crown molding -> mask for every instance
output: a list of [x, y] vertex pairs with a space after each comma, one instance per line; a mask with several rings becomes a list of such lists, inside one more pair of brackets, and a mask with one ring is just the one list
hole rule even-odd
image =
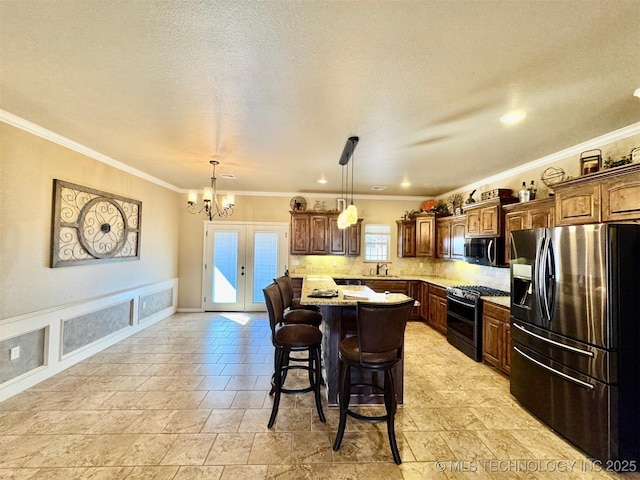
[[0, 109], [0, 121], [59, 145], [130, 174], [173, 191], [180, 193], [181, 189], [171, 184], [125, 164], [110, 157], [87, 147], [75, 141], [47, 129], [4, 110]]
[[[52, 142], [140, 178], [178, 193], [184, 194], [188, 193], [189, 189], [183, 189], [164, 181], [98, 152], [70, 139], [8, 112], [0, 108], [0, 121]], [[476, 189], [484, 185], [497, 182], [517, 175], [581, 153], [640, 133], [640, 122], [638, 122], [563, 150], [513, 168], [435, 197], [433, 198], [445, 198], [454, 193]], [[340, 198], [340, 193], [300, 192], [283, 192], [235, 191], [235, 196], [289, 197], [299, 195], [306, 195], [315, 198]], [[427, 196], [387, 196], [362, 194], [354, 195], [354, 199], [411, 201], [416, 200], [423, 201]]]
[[454, 193], [477, 189], [484, 185], [494, 183], [540, 167], [546, 166], [554, 162], [560, 161], [589, 150], [595, 149], [607, 144], [615, 142], [635, 135], [640, 134], [640, 122], [639, 122], [595, 138], [524, 164], [505, 171], [493, 176], [488, 177], [463, 187], [457, 188], [451, 191], [438, 196], [438, 198], [445, 198]]

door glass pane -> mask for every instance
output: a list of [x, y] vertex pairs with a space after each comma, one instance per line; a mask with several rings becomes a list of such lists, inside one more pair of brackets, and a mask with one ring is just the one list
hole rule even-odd
[[238, 267], [238, 243], [239, 237], [238, 232], [223, 232], [214, 232], [213, 267], [212, 290], [212, 298], [215, 303], [233, 303], [237, 302], [238, 295]]
[[264, 302], [264, 297], [262, 289], [273, 282], [273, 279], [279, 276], [278, 270], [278, 232], [255, 232], [254, 237], [254, 274], [252, 290], [252, 302]]

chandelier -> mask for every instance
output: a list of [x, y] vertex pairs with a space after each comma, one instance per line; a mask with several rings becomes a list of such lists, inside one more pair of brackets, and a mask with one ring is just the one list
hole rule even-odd
[[[352, 225], [358, 222], [358, 214], [356, 206], [353, 204], [354, 192], [354, 188], [353, 184], [354, 178], [354, 160], [351, 163], [351, 201], [349, 206], [339, 214], [337, 221], [338, 228], [343, 229], [347, 228]], [[341, 156], [339, 162], [342, 167], [343, 173], [346, 169], [346, 183], [344, 191], [345, 197], [348, 196], [349, 180], [349, 170], [347, 165], [350, 159], [352, 159], [355, 148], [359, 140], [358, 136], [353, 136], [348, 138]]]
[[203, 198], [204, 206], [198, 211], [193, 210], [197, 203], [198, 193], [195, 189], [188, 192], [187, 209], [191, 214], [204, 213], [211, 222], [215, 216], [222, 218], [228, 217], [234, 213], [235, 199], [234, 194], [229, 194], [225, 195], [221, 202], [219, 201], [216, 186], [216, 181], [215, 168], [220, 162], [217, 160], [211, 160], [210, 163], [213, 167], [210, 186], [203, 189]]

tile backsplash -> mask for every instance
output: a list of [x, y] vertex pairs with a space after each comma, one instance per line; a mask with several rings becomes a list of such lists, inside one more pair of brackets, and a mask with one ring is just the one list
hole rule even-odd
[[[464, 262], [423, 258], [398, 258], [391, 262], [387, 262], [388, 275], [425, 276], [434, 276], [454, 280], [458, 280], [462, 283], [482, 285], [508, 291], [510, 290], [510, 270], [506, 268], [489, 267], [470, 264]], [[289, 271], [294, 275], [351, 275], [358, 276], [375, 274], [376, 264], [363, 262], [361, 257], [330, 256], [294, 256], [290, 257]]]

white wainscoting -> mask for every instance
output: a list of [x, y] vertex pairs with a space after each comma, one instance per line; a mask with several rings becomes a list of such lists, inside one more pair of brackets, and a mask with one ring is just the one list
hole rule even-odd
[[[69, 367], [175, 313], [177, 308], [178, 278], [166, 281], [142, 286], [136, 288], [99, 297], [76, 302], [41, 311], [6, 319], [0, 321], [0, 342], [19, 337], [30, 332], [43, 329], [46, 331], [44, 346], [44, 364], [0, 384], [0, 401], [5, 400], [45, 380]], [[128, 326], [75, 350], [63, 356], [62, 331], [65, 321], [106, 309], [124, 302], [132, 302], [131, 321]], [[140, 321], [141, 298], [168, 290], [172, 290], [173, 299], [169, 307], [156, 312]]]

